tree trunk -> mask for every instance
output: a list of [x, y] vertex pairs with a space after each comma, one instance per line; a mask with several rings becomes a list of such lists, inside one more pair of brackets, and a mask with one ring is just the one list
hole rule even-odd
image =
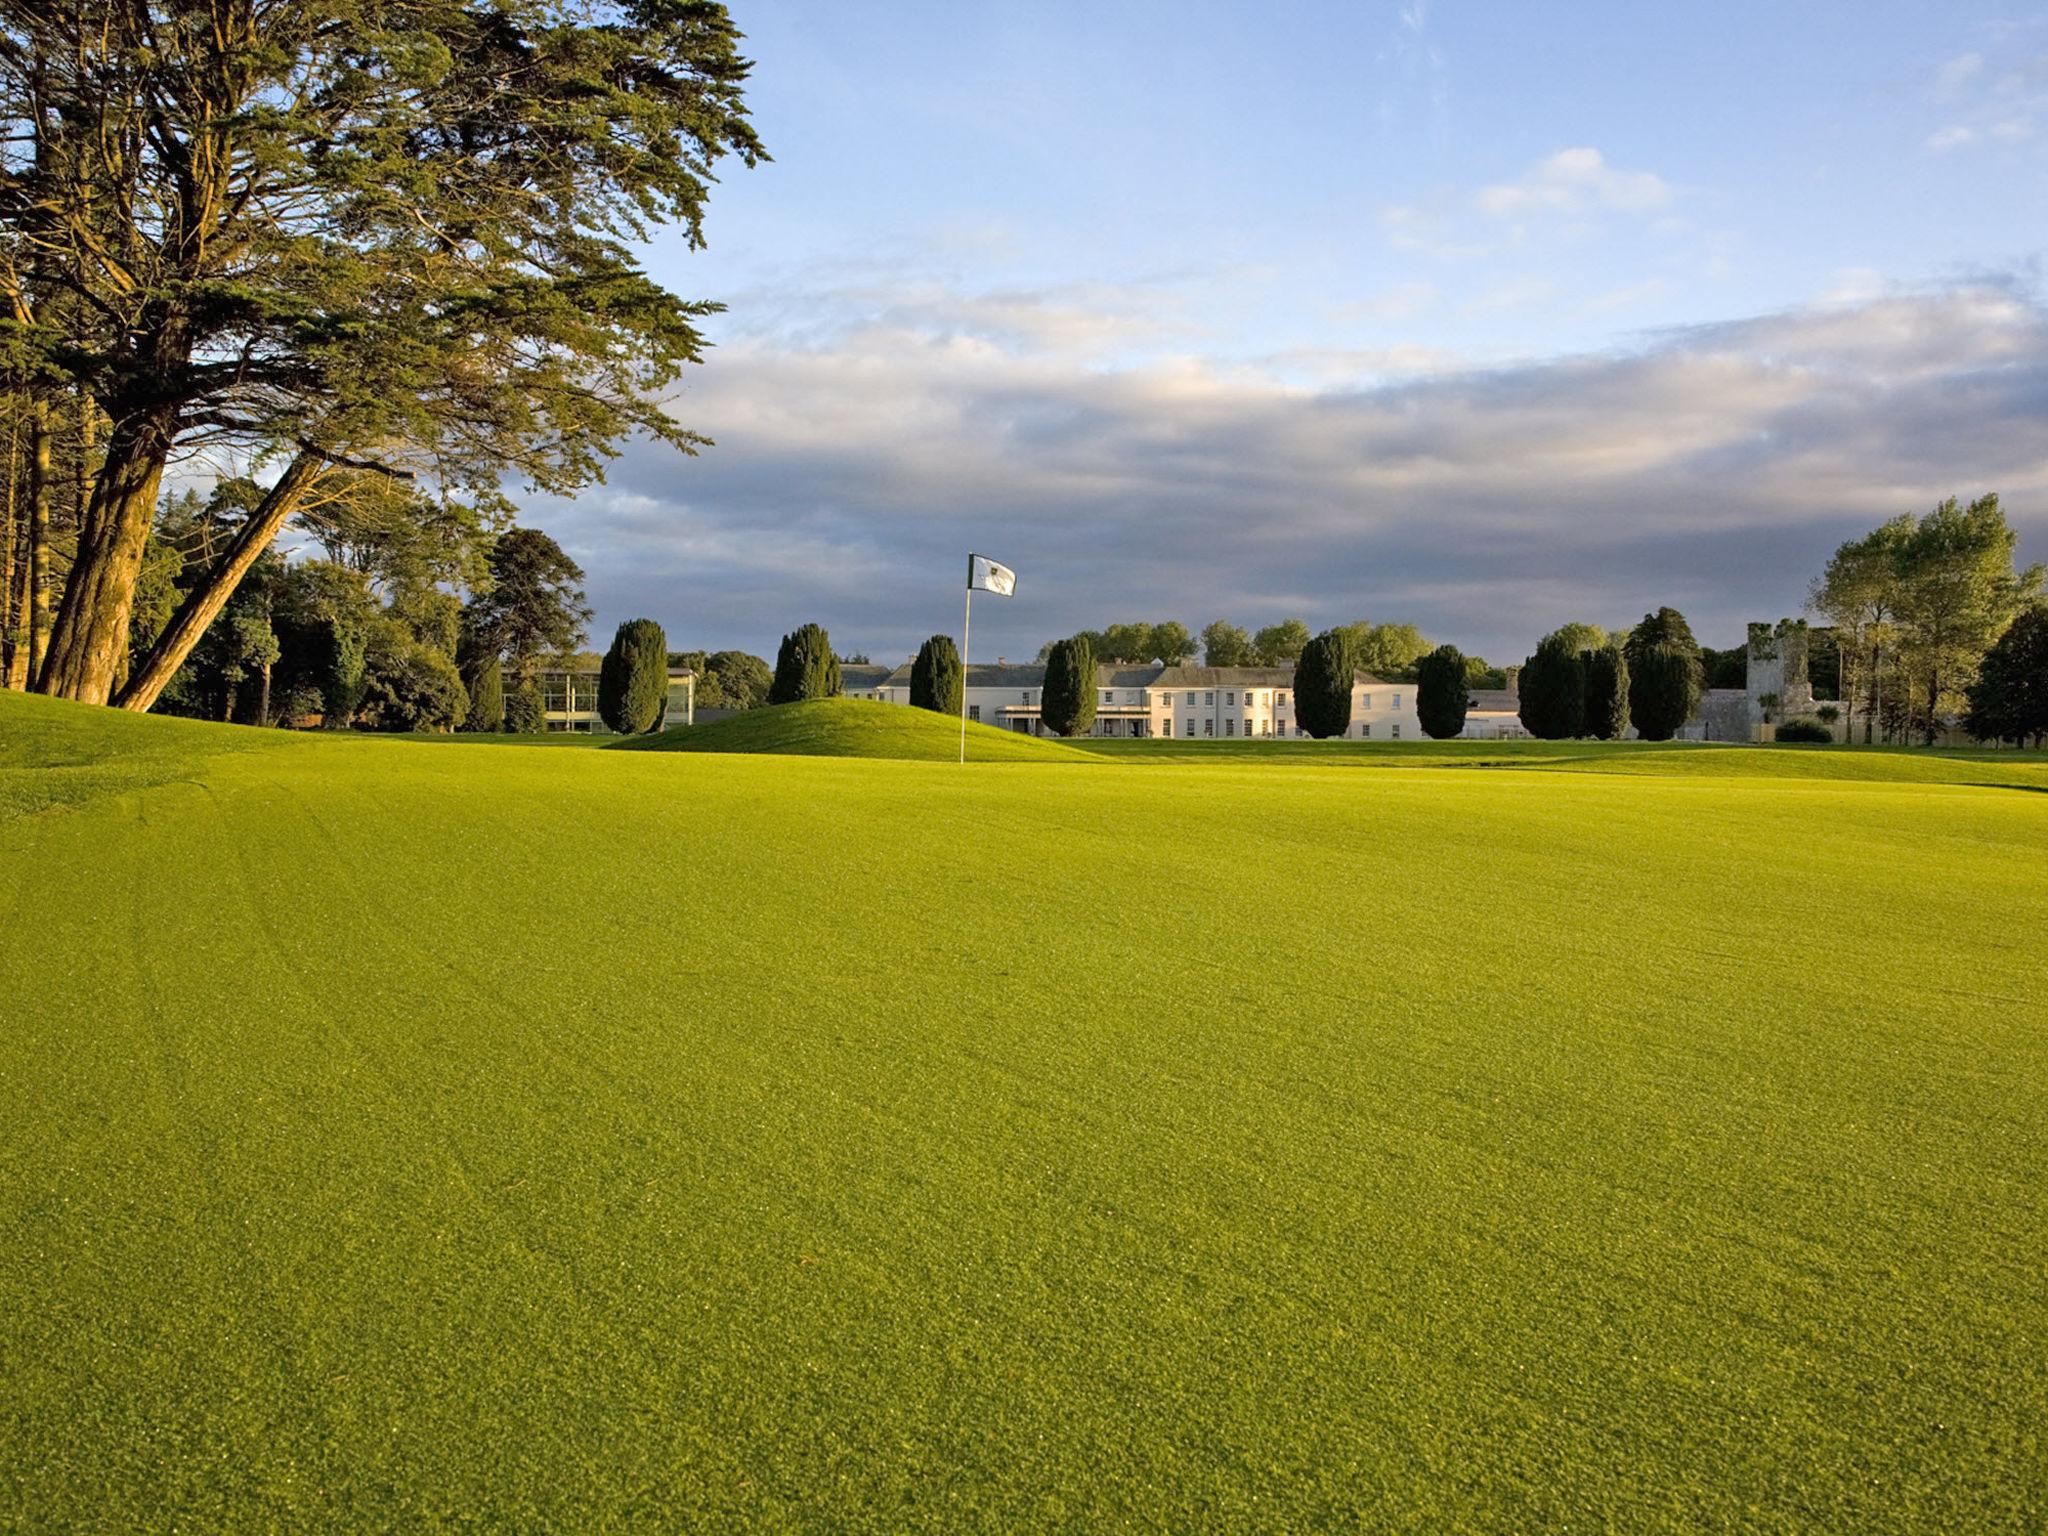
[[160, 407], [118, 424], [109, 441], [106, 458], [94, 486], [87, 522], [93, 535], [89, 543], [82, 538], [37, 685], [43, 693], [95, 703], [108, 703], [118, 667], [128, 644], [129, 623], [141, 565], [176, 421], [172, 408]]
[[1873, 744], [1873, 733], [1881, 702], [1882, 652], [1881, 643], [1873, 643], [1868, 710], [1865, 723], [1865, 745]]
[[6, 475], [4, 529], [0, 531], [0, 686], [17, 689], [22, 686], [14, 682], [16, 653], [23, 649], [17, 624], [22, 611], [15, 603], [16, 571], [17, 566], [16, 549], [20, 541], [18, 525], [19, 421], [17, 417], [11, 425]]
[[193, 589], [127, 683], [116, 702], [122, 708], [143, 713], [150, 708], [233, 595], [250, 566], [268, 548], [276, 533], [319, 478], [326, 461], [308, 451], [297, 454], [236, 534], [216, 567]]
[[1937, 714], [1940, 679], [1940, 672], [1938, 667], [1931, 668], [1928, 684], [1925, 745], [1929, 747], [1936, 745], [1937, 729]]
[[258, 711], [256, 723], [259, 727], [268, 727], [270, 723], [270, 707], [272, 664], [266, 661], [262, 666]]
[[45, 668], [50, 630], [49, 595], [49, 546], [52, 462], [51, 437], [46, 408], [40, 401], [32, 407], [27, 567], [26, 612], [28, 686], [38, 687]]

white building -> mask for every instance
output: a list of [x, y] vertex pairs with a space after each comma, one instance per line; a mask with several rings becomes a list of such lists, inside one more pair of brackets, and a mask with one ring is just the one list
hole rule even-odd
[[[1152, 663], [1138, 666], [1098, 665], [1096, 717], [1093, 736], [1207, 740], [1304, 737], [1293, 710], [1293, 666], [1222, 668]], [[1000, 664], [967, 668], [965, 700], [970, 720], [1036, 735], [1048, 734], [1040, 715], [1045, 667]], [[1411, 740], [1422, 737], [1411, 684], [1387, 682], [1361, 672], [1354, 675], [1350, 739]], [[846, 694], [908, 705], [910, 668], [907, 663], [879, 679], [845, 677]]]
[[[540, 667], [534, 675], [542, 697], [546, 730], [586, 733], [609, 731], [598, 711], [598, 684], [602, 658], [588, 653], [571, 658], [567, 664]], [[670, 666], [661, 729], [694, 723], [694, 670]], [[509, 677], [506, 683], [508, 693], [515, 684]]]

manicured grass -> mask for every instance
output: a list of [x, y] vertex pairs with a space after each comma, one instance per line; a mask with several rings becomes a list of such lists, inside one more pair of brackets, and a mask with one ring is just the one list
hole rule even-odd
[[[866, 700], [835, 698], [744, 712], [712, 723], [676, 728], [644, 737], [614, 738], [609, 744], [619, 750], [818, 756], [959, 762], [963, 732], [957, 719], [924, 710]], [[1075, 746], [970, 722], [965, 731], [968, 762], [1081, 762]]]
[[28, 1529], [1619, 1530], [2031, 1531], [2040, 1528], [2048, 1414], [2048, 795], [1909, 780], [1924, 759], [1840, 753], [1866, 780], [1709, 772], [1732, 753], [1670, 754], [1671, 772], [1327, 771], [1314, 762], [1052, 762], [991, 767], [814, 757], [488, 749], [183, 726], [0, 694], [0, 1527]]

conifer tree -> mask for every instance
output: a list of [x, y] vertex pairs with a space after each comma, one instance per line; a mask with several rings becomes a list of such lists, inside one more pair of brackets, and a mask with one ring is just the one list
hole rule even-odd
[[826, 631], [816, 624], [806, 624], [782, 639], [768, 698], [768, 704], [775, 705], [837, 696], [841, 690], [841, 671]]
[[1097, 710], [1097, 670], [1092, 644], [1086, 635], [1079, 635], [1054, 643], [1049, 650], [1041, 696], [1041, 718], [1046, 727], [1059, 735], [1070, 738], [1085, 735], [1092, 729]]
[[1424, 733], [1437, 740], [1458, 737], [1464, 729], [1470, 700], [1466, 659], [1457, 647], [1445, 643], [1427, 655], [1419, 662], [1416, 702], [1420, 725]]
[[1353, 638], [1334, 628], [1314, 637], [1303, 648], [1294, 672], [1295, 719], [1300, 728], [1316, 739], [1336, 738], [1347, 733], [1353, 713]]
[[961, 712], [964, 689], [964, 676], [958, 651], [950, 636], [934, 635], [922, 644], [913, 663], [910, 680], [910, 699], [912, 706], [956, 716]]
[[634, 619], [620, 625], [600, 667], [598, 702], [600, 716], [612, 731], [625, 735], [643, 734], [659, 727], [667, 694], [667, 650], [665, 636], [659, 624], [649, 619]]

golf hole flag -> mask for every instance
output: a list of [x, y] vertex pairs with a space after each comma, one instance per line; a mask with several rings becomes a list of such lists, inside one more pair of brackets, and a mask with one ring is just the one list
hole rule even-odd
[[983, 590], [1007, 597], [1014, 594], [1016, 577], [1013, 570], [986, 557], [971, 554], [969, 588]]
[[985, 557], [969, 553], [969, 579], [967, 584], [960, 650], [962, 677], [960, 716], [960, 762], [965, 764], [968, 712], [966, 680], [971, 632], [971, 612], [972, 592], [978, 589], [1006, 597], [1014, 595], [1016, 577], [1012, 569]]

